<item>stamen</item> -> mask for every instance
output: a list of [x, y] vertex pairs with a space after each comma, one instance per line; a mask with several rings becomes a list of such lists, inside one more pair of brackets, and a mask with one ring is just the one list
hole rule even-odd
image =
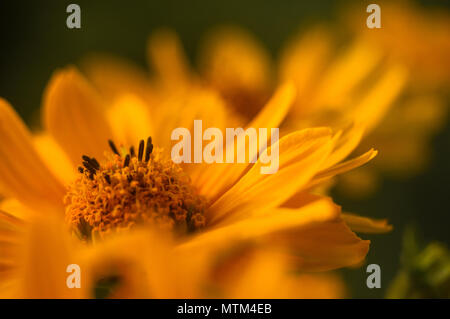
[[130, 155], [131, 157], [135, 157], [136, 156], [134, 147], [132, 145], [130, 148]]
[[108, 140], [108, 143], [110, 147], [113, 152], [114, 153], [120, 156], [120, 154], [117, 149], [113, 141], [112, 140]]
[[98, 162], [95, 158], [91, 158], [83, 154], [82, 159], [86, 162], [95, 170], [99, 170], [100, 168], [100, 166]]
[[150, 153], [151, 155], [153, 148], [152, 139], [150, 136], [147, 140], [147, 143], [145, 153], [145, 162], [148, 162], [150, 158]]
[[93, 168], [89, 162], [85, 161], [82, 163], [85, 168], [89, 171], [93, 173], [95, 173], [95, 169]]
[[128, 167], [128, 166], [130, 162], [130, 155], [127, 154], [125, 158], [124, 165], [124, 167]]
[[96, 170], [99, 170], [100, 169], [100, 165], [98, 161], [93, 157], [91, 159], [91, 163]]
[[139, 144], [138, 159], [140, 161], [142, 161], [144, 149], [144, 140], [141, 140]]
[[[188, 175], [184, 173], [182, 168], [176, 164], [160, 149], [153, 147], [152, 139], [140, 140], [138, 158], [135, 153], [130, 147], [130, 153], [123, 157], [111, 155], [107, 158], [108, 162], [100, 164], [97, 160], [88, 156], [83, 156], [83, 162], [78, 169], [81, 174], [70, 186], [64, 200], [66, 207], [66, 217], [69, 224], [76, 230], [92, 233], [92, 236], [104, 236], [113, 231], [121, 231], [139, 224], [151, 224], [166, 230], [170, 229], [179, 233], [189, 233], [202, 229], [205, 225], [204, 214], [207, 202], [196, 190], [192, 185]], [[86, 231], [85, 221], [91, 228]]]

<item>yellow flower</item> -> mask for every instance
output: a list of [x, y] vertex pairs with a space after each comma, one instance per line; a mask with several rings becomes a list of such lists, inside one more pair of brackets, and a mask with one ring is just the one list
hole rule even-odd
[[[311, 194], [314, 187], [341, 173], [364, 164], [376, 155], [376, 151], [371, 150], [352, 160], [342, 162], [359, 142], [363, 128], [359, 125], [335, 132], [326, 127], [304, 129], [284, 136], [279, 141], [279, 172], [271, 175], [260, 175], [260, 161], [253, 164], [224, 164], [176, 165], [165, 156], [170, 143], [167, 132], [176, 127], [190, 127], [195, 119], [201, 119], [218, 127], [228, 127], [238, 121], [227, 115], [227, 109], [214, 92], [204, 88], [193, 89], [164, 98], [158, 97], [162, 104], [153, 109], [148, 107], [142, 97], [129, 93], [110, 96], [111, 106], [96, 91], [84, 77], [72, 67], [54, 73], [45, 92], [43, 103], [43, 118], [44, 132], [33, 137], [7, 101], [0, 100], [0, 183], [8, 196], [0, 208], [7, 213], [1, 215], [2, 222], [13, 218], [26, 223], [36, 215], [49, 214], [61, 215], [66, 212], [67, 228], [77, 235], [88, 247], [118, 232], [127, 233], [137, 225], [150, 225], [174, 235], [173, 250], [176, 254], [210, 256], [243, 242], [262, 244], [269, 242], [294, 257], [300, 270], [328, 270], [360, 263], [368, 252], [369, 242], [359, 239], [348, 227], [371, 232], [387, 231], [389, 227], [383, 222], [373, 222], [364, 218], [353, 218], [341, 213], [340, 208], [328, 198]], [[283, 121], [295, 96], [295, 89], [290, 83], [279, 87], [264, 107], [247, 127], [277, 127]], [[61, 274], [66, 258], [52, 266]], [[39, 247], [28, 246], [31, 256], [37, 258]], [[51, 258], [53, 245], [64, 245], [53, 242], [46, 254]], [[8, 230], [2, 233], [7, 243], [10, 238]], [[16, 271], [14, 265], [6, 266], [5, 271]], [[5, 256], [6, 265], [13, 259]], [[59, 293], [56, 288], [47, 294]], [[154, 139], [144, 140], [150, 134]], [[35, 267], [29, 263], [25, 263], [27, 267]]]

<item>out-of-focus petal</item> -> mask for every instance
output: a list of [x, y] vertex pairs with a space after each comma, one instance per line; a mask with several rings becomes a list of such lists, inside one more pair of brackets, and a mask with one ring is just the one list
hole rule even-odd
[[32, 138], [24, 124], [16, 113], [9, 104], [4, 100], [0, 99], [0, 182], [4, 190], [10, 195], [18, 199], [28, 206], [40, 205], [61, 207], [63, 198], [65, 191], [63, 186], [51, 172], [34, 147]]
[[108, 141], [112, 136], [112, 132], [104, 114], [104, 106], [100, 98], [97, 93], [80, 73], [73, 66], [54, 73], [46, 89], [44, 100], [44, 111], [43, 116], [44, 124], [46, 129], [66, 152], [74, 164], [80, 163], [80, 159], [82, 155], [87, 154], [94, 157], [102, 158], [104, 151], [108, 149]]

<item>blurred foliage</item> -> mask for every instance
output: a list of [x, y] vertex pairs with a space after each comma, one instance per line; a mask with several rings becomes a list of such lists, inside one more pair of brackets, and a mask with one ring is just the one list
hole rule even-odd
[[400, 269], [387, 291], [386, 298], [450, 298], [450, 253], [446, 246], [438, 242], [432, 242], [423, 247], [418, 237], [417, 233], [413, 227], [409, 227], [404, 231], [403, 246]]

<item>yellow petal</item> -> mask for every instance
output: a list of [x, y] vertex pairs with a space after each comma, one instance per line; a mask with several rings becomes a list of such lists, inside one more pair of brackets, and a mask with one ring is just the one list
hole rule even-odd
[[127, 147], [133, 145], [137, 145], [139, 141], [153, 135], [153, 127], [151, 123], [151, 116], [147, 105], [135, 95], [127, 94], [119, 97], [107, 112], [110, 125], [114, 132], [115, 142], [120, 145], [122, 144]]
[[69, 67], [54, 74], [47, 87], [44, 98], [44, 111], [43, 118], [46, 129], [66, 152], [74, 164], [81, 163], [80, 157], [84, 154], [102, 159], [104, 151], [108, 149], [108, 140], [113, 136], [104, 114], [102, 101], [99, 97], [96, 92], [76, 69]]
[[388, 232], [392, 230], [392, 226], [387, 223], [387, 220], [376, 220], [365, 217], [355, 215], [351, 214], [342, 214], [342, 217], [345, 222], [353, 231], [361, 233], [384, 233]]
[[[201, 193], [210, 198], [213, 198], [235, 182], [242, 174], [248, 166], [243, 164], [219, 164], [215, 163], [202, 166], [198, 176], [193, 182], [199, 188]], [[269, 141], [271, 129], [278, 127], [287, 114], [295, 96], [295, 89], [291, 83], [285, 83], [279, 87], [272, 98], [248, 126], [255, 129], [264, 128], [268, 129], [267, 139]], [[234, 148], [234, 154], [236, 155], [238, 151], [248, 153], [248, 149], [245, 149], [246, 145], [243, 145], [243, 149], [237, 150], [236, 147], [235, 137], [234, 145], [229, 143], [226, 148]], [[259, 143], [259, 152], [261, 152], [263, 143]]]
[[138, 96], [144, 101], [150, 102], [154, 97], [154, 93], [149, 82], [149, 76], [137, 66], [128, 61], [116, 57], [97, 55], [90, 55], [82, 61], [82, 70], [86, 75], [89, 80], [93, 84], [103, 97], [109, 101], [113, 101], [120, 96], [124, 94], [132, 94]]
[[277, 243], [283, 246], [289, 245], [292, 255], [297, 256], [300, 269], [307, 271], [323, 271], [356, 265], [363, 261], [369, 249], [370, 242], [366, 240], [362, 240], [352, 232], [341, 218], [338, 218], [321, 223], [316, 223], [307, 228], [292, 229], [286, 232], [280, 232], [274, 236], [270, 236], [267, 241], [273, 244]]
[[231, 94], [237, 90], [241, 91], [258, 92], [264, 91], [269, 86], [270, 72], [270, 60], [268, 54], [252, 35], [236, 27], [222, 27], [212, 32], [207, 37], [200, 55], [200, 65], [205, 78], [215, 87], [226, 94]]
[[352, 119], [360, 123], [363, 123], [367, 131], [368, 132], [376, 126], [386, 113], [393, 102], [399, 95], [402, 91], [407, 80], [407, 72], [402, 66], [395, 65], [388, 68], [378, 80], [363, 97], [354, 110], [349, 113]]
[[329, 167], [343, 160], [357, 147], [360, 142], [362, 137], [365, 130], [364, 125], [360, 124], [354, 124], [344, 129], [343, 133], [339, 136], [332, 153], [326, 161], [325, 166]]
[[251, 211], [262, 211], [273, 208], [282, 203], [299, 190], [315, 175], [323, 160], [328, 156], [332, 146], [330, 139], [332, 134], [325, 128], [300, 130], [282, 138], [277, 144], [264, 151], [264, 153], [270, 152], [273, 147], [279, 147], [279, 170], [273, 174], [261, 174], [260, 169], [263, 164], [259, 160], [238, 182], [212, 205], [208, 211], [209, 222], [214, 223], [222, 219], [246, 215]]
[[74, 264], [74, 260], [78, 262], [70, 242], [67, 231], [62, 220], [54, 218], [39, 218], [32, 221], [26, 238], [20, 260], [21, 266], [18, 274], [21, 288], [21, 294], [20, 298], [81, 298], [87, 295], [86, 291], [87, 286], [85, 281], [83, 264], [79, 264], [81, 271], [81, 288], [71, 289], [66, 285], [67, 277], [71, 274], [66, 272], [68, 265]]
[[315, 103], [320, 106], [333, 107], [338, 107], [342, 105], [350, 95], [352, 91], [360, 82], [366, 78], [379, 62], [382, 56], [381, 52], [374, 47], [364, 39], [359, 39], [341, 56], [332, 65], [326, 73], [320, 83], [320, 86], [317, 90], [317, 99]]
[[178, 247], [178, 250], [192, 249], [200, 247], [206, 249], [218, 249], [224, 245], [258, 238], [272, 233], [297, 227], [301, 228], [303, 227], [307, 228], [316, 223], [321, 223], [328, 220], [333, 220], [338, 217], [338, 212], [329, 200], [321, 200], [301, 208], [301, 210], [281, 209], [276, 209], [265, 215], [253, 216], [231, 224], [213, 229], [198, 235]]
[[32, 139], [27, 129], [19, 117], [8, 103], [4, 100], [0, 98], [0, 181], [3, 189], [26, 205], [32, 207], [36, 205], [54, 206], [61, 207], [65, 190], [63, 186], [51, 172], [34, 148]]
[[343, 162], [332, 167], [324, 170], [318, 173], [311, 182], [310, 186], [316, 185], [325, 181], [328, 179], [333, 177], [339, 174], [341, 174], [365, 164], [371, 160], [376, 156], [378, 152], [372, 149], [357, 157], [347, 161]]
[[150, 37], [147, 48], [149, 63], [153, 67], [163, 83], [169, 87], [173, 87], [179, 85], [187, 85], [189, 82], [191, 74], [188, 61], [184, 54], [182, 46], [178, 37], [173, 31], [167, 29], [163, 29], [157, 31]]
[[50, 135], [45, 133], [41, 133], [33, 136], [33, 141], [36, 148], [42, 158], [50, 169], [61, 181], [65, 185], [74, 180], [75, 174], [74, 168], [70, 160], [62, 149]]
[[311, 96], [311, 92], [314, 88], [325, 67], [328, 62], [329, 56], [331, 52], [331, 41], [330, 36], [327, 31], [321, 28], [317, 28], [310, 31], [298, 38], [293, 39], [283, 51], [280, 60], [279, 72], [281, 80], [290, 80], [294, 82], [298, 93], [295, 111], [298, 113], [303, 111], [308, 104], [308, 100]]
[[290, 209], [286, 208], [276, 209], [269, 213], [249, 218], [206, 232], [179, 246], [179, 250], [208, 249], [217, 251], [223, 247], [249, 240], [268, 245], [278, 245], [288, 249], [291, 255], [295, 256], [300, 269], [308, 271], [318, 271], [329, 270], [358, 264], [364, 259], [368, 251], [370, 242], [361, 240], [349, 229], [340, 217], [340, 208], [327, 199], [323, 199], [311, 203], [298, 209]]

